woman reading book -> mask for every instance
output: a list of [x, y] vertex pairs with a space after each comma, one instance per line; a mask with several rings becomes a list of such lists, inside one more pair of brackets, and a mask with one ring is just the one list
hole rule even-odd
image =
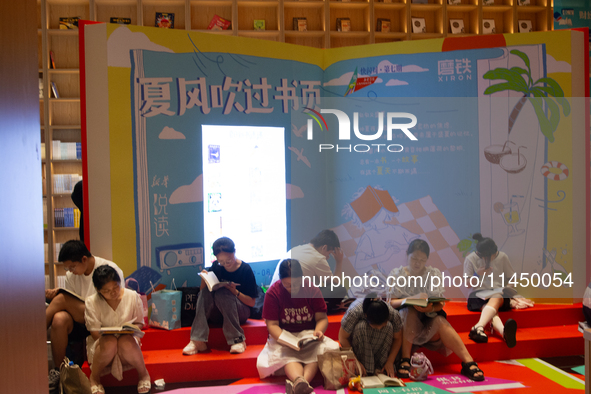
[[[283, 369], [287, 376], [286, 389], [286, 394], [310, 394], [314, 389], [309, 385], [309, 381], [316, 375], [318, 367], [317, 355], [329, 349], [338, 349], [339, 345], [331, 339], [323, 336], [328, 326], [327, 307], [320, 290], [315, 287], [302, 287], [302, 270], [298, 261], [294, 259], [285, 259], [279, 265], [279, 281], [273, 283], [266, 293], [263, 310], [263, 314], [269, 333], [269, 337], [264, 348], [257, 358], [257, 368], [261, 378], [267, 377]], [[317, 339], [302, 346], [299, 351], [287, 345], [282, 345], [280, 338], [285, 331], [300, 337], [311, 333]]]
[[[516, 337], [517, 323], [512, 319], [508, 319], [504, 325], [498, 315], [498, 311], [507, 311], [511, 309], [511, 303], [517, 292], [509, 287], [503, 288], [501, 276], [504, 275], [506, 284], [515, 273], [507, 254], [499, 250], [493, 239], [483, 237], [479, 232], [472, 236], [477, 242], [476, 251], [469, 254], [466, 258], [464, 264], [464, 274], [470, 278], [474, 276], [478, 277], [479, 286], [474, 287], [468, 298], [467, 305], [468, 310], [481, 313], [479, 321], [470, 329], [469, 338], [478, 343], [488, 342], [488, 338], [483, 329], [491, 322], [491, 332], [496, 331], [504, 340], [509, 348], [516, 346]], [[528, 300], [519, 296], [520, 301], [534, 305]]]
[[[398, 377], [405, 378], [409, 377], [410, 365], [410, 357], [414, 346], [422, 347], [439, 352], [447, 356], [453, 352], [460, 358], [462, 366], [461, 373], [470, 379], [477, 381], [484, 381], [484, 375], [472, 358], [456, 331], [449, 323], [443, 310], [444, 302], [429, 302], [426, 306], [410, 305], [403, 307], [400, 311], [403, 322], [402, 356], [397, 365], [397, 371]], [[390, 288], [391, 306], [395, 308], [400, 308], [406, 299], [418, 298], [422, 299], [435, 298], [443, 298], [444, 287], [432, 287], [428, 277], [441, 276], [439, 269], [426, 265], [431, 249], [426, 241], [417, 238], [409, 244], [407, 251], [407, 265], [392, 270], [390, 275], [395, 286]]]
[[377, 293], [371, 293], [364, 299], [358, 299], [352, 303], [342, 319], [338, 336], [341, 348], [352, 348], [365, 373], [369, 375], [382, 373], [390, 377], [395, 377], [394, 362], [402, 343], [402, 321], [398, 311], [384, 301], [377, 297]]
[[208, 270], [201, 273], [205, 275], [210, 272], [214, 274], [219, 282], [210, 292], [205, 280], [201, 280], [200, 290], [197, 301], [195, 317], [191, 329], [190, 342], [183, 350], [183, 355], [191, 355], [208, 351], [209, 322], [222, 323], [224, 336], [230, 348], [230, 353], [236, 354], [245, 352], [246, 348], [244, 332], [241, 326], [250, 317], [251, 309], [255, 304], [255, 299], [257, 295], [257, 288], [254, 273], [248, 264], [236, 258], [235, 251], [235, 243], [229, 238], [223, 237], [218, 239], [213, 243], [212, 247], [216, 260]]
[[122, 380], [122, 372], [127, 369], [135, 368], [138, 372], [139, 382], [137, 388], [138, 393], [148, 393], [151, 388], [151, 380], [141, 351], [139, 338], [133, 334], [105, 334], [100, 331], [102, 327], [114, 327], [132, 324], [141, 329], [144, 320], [143, 305], [139, 294], [132, 290], [121, 287], [121, 278], [115, 269], [108, 265], [98, 266], [93, 275], [92, 280], [97, 292], [86, 299], [85, 318], [87, 328], [90, 332], [87, 342], [87, 355], [91, 370], [90, 381], [92, 394], [104, 394], [105, 390], [100, 382], [100, 377], [110, 372], [118, 380]]

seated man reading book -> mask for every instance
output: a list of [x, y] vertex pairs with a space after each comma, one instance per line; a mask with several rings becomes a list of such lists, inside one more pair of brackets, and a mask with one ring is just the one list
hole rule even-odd
[[286, 394], [310, 394], [314, 389], [307, 383], [315, 376], [318, 369], [318, 362], [317, 355], [327, 350], [338, 349], [338, 343], [323, 335], [329, 325], [326, 313], [326, 304], [319, 289], [315, 287], [302, 287], [302, 269], [298, 261], [294, 259], [285, 259], [279, 265], [279, 272], [280, 280], [274, 283], [267, 291], [264, 303], [263, 314], [269, 333], [269, 338], [264, 348], [257, 358], [257, 368], [262, 379], [283, 369], [287, 376], [286, 385]]
[[222, 237], [214, 242], [212, 248], [216, 259], [208, 271], [204, 270], [201, 274], [202, 278], [196, 306], [196, 313], [191, 329], [190, 343], [183, 349], [183, 355], [191, 355], [208, 350], [209, 322], [222, 322], [224, 335], [230, 348], [230, 353], [243, 353], [246, 348], [244, 332], [241, 326], [250, 317], [251, 309], [255, 304], [257, 289], [254, 273], [248, 264], [236, 258], [234, 242], [230, 238]]
[[62, 263], [66, 273], [65, 289], [79, 297], [74, 296], [58, 288], [46, 290], [46, 299], [50, 302], [46, 310], [46, 322], [47, 328], [51, 327], [51, 347], [56, 369], [50, 371], [49, 379], [50, 391], [56, 389], [59, 385], [59, 372], [58, 368], [66, 355], [66, 349], [70, 341], [84, 341], [90, 333], [86, 330], [84, 317], [85, 309], [84, 300], [97, 292], [92, 283], [92, 275], [95, 269], [103, 265], [108, 265], [114, 268], [123, 279], [123, 271], [114, 263], [91, 254], [82, 241], [76, 240], [70, 240], [63, 245], [58, 256], [58, 261]]

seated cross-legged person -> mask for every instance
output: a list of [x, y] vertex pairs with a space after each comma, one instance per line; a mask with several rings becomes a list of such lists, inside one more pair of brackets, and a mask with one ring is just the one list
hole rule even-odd
[[[51, 349], [56, 368], [50, 371], [49, 380], [50, 391], [56, 390], [59, 386], [60, 376], [58, 368], [66, 355], [67, 346], [70, 341], [83, 342], [90, 333], [86, 329], [84, 317], [85, 313], [85, 303], [76, 297], [63, 292], [58, 293], [59, 288], [46, 290], [46, 299], [50, 302], [46, 309], [46, 324], [47, 328], [51, 327]], [[84, 300], [97, 292], [92, 283], [93, 272], [99, 267], [105, 265], [112, 266], [123, 279], [123, 272], [115, 263], [92, 255], [83, 242], [79, 240], [70, 240], [63, 244], [59, 254], [58, 260], [66, 271], [65, 288], [79, 296]]]
[[[279, 274], [280, 280], [271, 285], [266, 293], [263, 309], [263, 314], [269, 333], [269, 337], [264, 348], [257, 358], [257, 367], [260, 377], [264, 378], [278, 372], [282, 369], [287, 376], [286, 389], [286, 394], [309, 394], [314, 390], [309, 384], [316, 374], [318, 369], [317, 355], [331, 349], [335, 350], [339, 348], [338, 343], [323, 335], [328, 326], [327, 308], [321, 292], [317, 287], [309, 286], [302, 287], [302, 269], [298, 261], [294, 259], [286, 259], [279, 264]], [[319, 339], [306, 344], [299, 351], [279, 343], [278, 339], [284, 330], [296, 335], [312, 334]]]
[[363, 369], [364, 374], [372, 375], [379, 373], [383, 373], [391, 377], [396, 377], [394, 363], [402, 342], [402, 321], [398, 311], [384, 301], [378, 298], [376, 293], [371, 293], [364, 299], [358, 299], [352, 303], [342, 319], [339, 334], [339, 341], [342, 349], [351, 347]]
[[422, 347], [439, 352], [447, 356], [453, 352], [460, 358], [462, 367], [461, 373], [470, 379], [476, 381], [483, 381], [485, 376], [474, 361], [460, 337], [447, 320], [443, 302], [429, 303], [426, 307], [416, 306], [403, 306], [403, 301], [408, 298], [436, 298], [443, 297], [444, 287], [432, 287], [428, 278], [435, 276], [441, 277], [441, 273], [436, 267], [426, 266], [430, 251], [427, 241], [416, 239], [409, 244], [407, 251], [408, 265], [392, 269], [390, 275], [393, 283], [405, 287], [392, 286], [390, 290], [392, 299], [390, 304], [395, 308], [401, 308], [400, 312], [403, 322], [402, 356], [397, 365], [397, 375], [402, 378], [409, 377], [410, 361], [413, 346]]
[[227, 342], [231, 346], [230, 353], [243, 353], [246, 349], [244, 332], [241, 326], [250, 317], [251, 309], [255, 304], [255, 299], [257, 295], [257, 288], [254, 273], [248, 264], [236, 258], [234, 242], [230, 238], [222, 237], [214, 242], [212, 247], [216, 260], [208, 270], [215, 274], [220, 282], [224, 282], [224, 286], [210, 292], [205, 282], [201, 280], [200, 290], [196, 305], [196, 313], [191, 329], [190, 342], [183, 350], [183, 355], [191, 355], [208, 350], [209, 322], [223, 324], [223, 332]]
[[117, 327], [131, 323], [142, 329], [144, 318], [143, 305], [139, 294], [132, 290], [121, 287], [121, 279], [115, 269], [109, 266], [100, 266], [93, 274], [93, 282], [97, 292], [86, 299], [86, 308], [85, 313], [86, 325], [90, 333], [87, 350], [89, 363], [91, 367], [90, 381], [92, 394], [104, 394], [105, 390], [100, 382], [100, 376], [109, 372], [120, 381], [123, 371], [130, 368], [136, 368], [139, 379], [137, 393], [149, 393], [151, 386], [151, 380], [144, 361], [140, 346], [140, 339], [130, 334], [101, 334], [99, 330], [104, 327]]

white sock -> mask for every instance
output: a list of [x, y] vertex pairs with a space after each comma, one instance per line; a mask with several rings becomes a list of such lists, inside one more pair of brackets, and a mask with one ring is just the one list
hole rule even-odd
[[494, 308], [490, 306], [486, 305], [482, 310], [481, 314], [480, 319], [476, 325], [476, 326], [480, 326], [484, 328], [493, 318], [497, 314], [497, 310]]
[[492, 324], [495, 331], [502, 337], [503, 337], [504, 331], [504, 325], [499, 316], [497, 314], [492, 320]]

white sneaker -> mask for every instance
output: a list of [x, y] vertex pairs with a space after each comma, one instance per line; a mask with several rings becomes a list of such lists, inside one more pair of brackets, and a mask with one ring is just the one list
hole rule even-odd
[[183, 350], [183, 355], [193, 355], [201, 352], [205, 352], [207, 350], [207, 346], [205, 342], [199, 341], [195, 341], [191, 340], [188, 345], [187, 344]]
[[237, 343], [231, 346], [230, 351], [231, 354], [238, 354], [243, 353], [246, 349], [246, 345], [244, 341], [243, 342]]
[[49, 374], [48, 378], [49, 382], [49, 392], [57, 392], [60, 382], [60, 374], [59, 370], [55, 369], [52, 369]]

